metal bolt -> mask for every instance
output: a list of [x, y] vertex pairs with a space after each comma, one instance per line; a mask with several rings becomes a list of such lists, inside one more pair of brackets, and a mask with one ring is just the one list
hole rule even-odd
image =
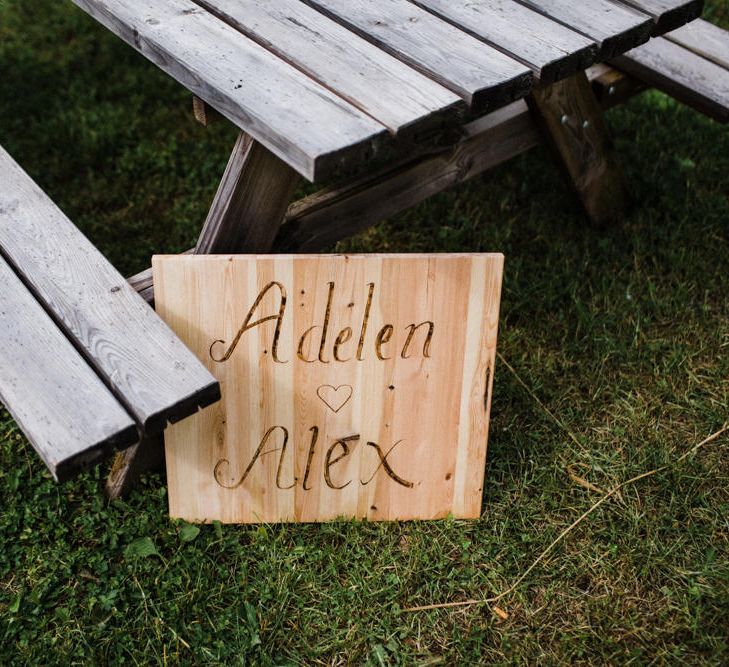
[[608, 95], [614, 95], [616, 92], [616, 88], [614, 85], [610, 85], [608, 89]]
[[570, 120], [568, 115], [567, 114], [563, 114], [561, 118], [561, 124], [563, 125], [567, 125], [569, 121]]
[[584, 122], [583, 120], [582, 127], [584, 129], [586, 129], [590, 127], [590, 122], [589, 120], [585, 120]]

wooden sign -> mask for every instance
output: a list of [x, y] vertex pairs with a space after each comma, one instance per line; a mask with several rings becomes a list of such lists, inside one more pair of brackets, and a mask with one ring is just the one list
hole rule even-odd
[[255, 522], [314, 521], [356, 517], [379, 520], [480, 516], [503, 261], [502, 254], [457, 255], [269, 256], [157, 256], [153, 260], [156, 305], [161, 316], [206, 365], [221, 384], [223, 400], [166, 430], [166, 448], [170, 514], [191, 521]]

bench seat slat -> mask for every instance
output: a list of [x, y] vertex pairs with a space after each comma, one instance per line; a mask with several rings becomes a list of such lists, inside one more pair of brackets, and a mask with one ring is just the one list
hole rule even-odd
[[682, 27], [665, 35], [666, 38], [676, 43], [728, 70], [729, 70], [729, 32], [718, 26], [701, 19], [698, 19]]
[[220, 394], [218, 383], [202, 364], [92, 244], [13, 160], [4, 149], [0, 148], [0, 252], [71, 340], [147, 434], [159, 432], [170, 422], [176, 421], [217, 400]]
[[655, 23], [653, 35], [658, 36], [675, 29], [700, 16], [703, 9], [704, 0], [616, 0], [641, 11], [652, 17]]
[[550, 83], [593, 65], [599, 49], [594, 41], [512, 0], [472, 0], [468, 2], [454, 2], [450, 0], [412, 0], [418, 5], [450, 22], [531, 67], [543, 84]]
[[729, 122], [729, 71], [665, 38], [655, 38], [646, 44], [634, 49], [612, 61], [616, 67], [723, 123]]
[[653, 18], [644, 13], [640, 12], [629, 6], [616, 3], [609, 0], [532, 0], [519, 0], [525, 5], [597, 41], [600, 48], [599, 59], [604, 60], [617, 55], [648, 41], [654, 26]]
[[338, 21], [377, 46], [426, 74], [463, 97], [476, 114], [498, 107], [525, 96], [532, 87], [532, 74], [529, 68], [445, 21], [406, 0], [390, 0], [383, 6], [382, 0], [304, 0], [310, 5]]
[[80, 469], [109, 455], [114, 450], [135, 444], [139, 438], [135, 423], [59, 329], [6, 262], [0, 257], [0, 399], [20, 426], [57, 481], [66, 480]]
[[440, 125], [447, 116], [455, 117], [465, 106], [459, 97], [436, 82], [424, 76], [406, 64], [383, 51], [328, 17], [297, 0], [197, 0], [200, 4], [216, 16], [307, 74], [386, 126], [395, 134], [415, 134]]
[[384, 126], [343, 99], [190, 0], [73, 0], [73, 2], [226, 117], [311, 181], [323, 180], [355, 168], [389, 143], [389, 134]]

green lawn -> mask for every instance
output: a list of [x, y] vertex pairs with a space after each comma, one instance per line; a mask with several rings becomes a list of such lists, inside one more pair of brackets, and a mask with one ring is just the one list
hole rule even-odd
[[[729, 652], [729, 438], [726, 433], [680, 461], [676, 459], [727, 423], [729, 399], [729, 130], [657, 93], [648, 93], [607, 115], [631, 186], [632, 206], [622, 223], [601, 231], [590, 227], [544, 148], [536, 150], [339, 246], [349, 251], [501, 251], [507, 256], [484, 510], [480, 520], [396, 524], [340, 523], [321, 525], [186, 527], [168, 520], [164, 479], [150, 476], [128, 501], [108, 505], [101, 491], [105, 470], [99, 469], [61, 487], [54, 483], [11, 419], [0, 409], [0, 664], [12, 664], [458, 664], [495, 663], [728, 664]], [[177, 252], [193, 244], [235, 137], [235, 130], [223, 122], [204, 129], [192, 120], [189, 94], [65, 0], [0, 0], [0, 141], [124, 274], [148, 267], [151, 252]], [[409, 613], [405, 607], [487, 598], [507, 590], [562, 531], [618, 483], [662, 466], [670, 467], [622, 489], [576, 526], [499, 604], [500, 616], [489, 603]], [[707, 6], [713, 19], [729, 28], [729, 2], [716, 0]]]

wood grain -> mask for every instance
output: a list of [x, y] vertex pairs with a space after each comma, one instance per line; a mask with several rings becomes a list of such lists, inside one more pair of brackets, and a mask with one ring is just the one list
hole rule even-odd
[[598, 58], [603, 61], [648, 41], [655, 25], [651, 17], [626, 5], [622, 5], [611, 0], [581, 0], [577, 3], [573, 0], [518, 0], [523, 4], [560, 23], [595, 40], [600, 48]]
[[602, 109], [606, 110], [625, 102], [648, 88], [646, 84], [631, 76], [604, 63], [600, 63], [586, 70], [586, 74], [591, 84], [593, 92]]
[[675, 29], [699, 17], [703, 9], [704, 0], [618, 0], [624, 4], [630, 6], [647, 14], [653, 18], [655, 25], [652, 35], [657, 36]]
[[367, 161], [384, 148], [389, 136], [385, 127], [340, 97], [211, 14], [190, 0], [72, 0], [79, 6], [137, 50], [307, 178], [314, 181], [325, 179]]
[[[301, 177], [294, 170], [245, 133], [241, 133], [237, 140], [195, 249], [189, 252], [206, 254], [229, 252], [266, 252], [270, 249], [294, 190]], [[132, 488], [140, 474], [164, 469], [164, 450], [161, 438], [148, 438], [138, 445], [117, 456], [106, 484], [106, 495], [112, 499], [119, 498]], [[151, 270], [128, 280], [131, 286], [149, 303], [155, 302]]]
[[532, 10], [511, 0], [473, 0], [467, 3], [444, 0], [412, 0], [418, 5], [447, 20], [464, 30], [494, 46], [532, 68], [543, 84], [549, 83], [583, 69], [594, 63], [599, 49], [595, 42]]
[[616, 154], [603, 119], [602, 112], [585, 74], [581, 72], [552, 85], [535, 89], [527, 100], [535, 119], [578, 195], [589, 217], [598, 225], [616, 221], [623, 215], [626, 197], [625, 188]]
[[200, 4], [251, 39], [261, 44], [390, 129], [395, 134], [413, 136], [441, 126], [449, 117], [453, 118], [464, 106], [460, 99], [442, 86], [348, 30], [328, 17], [297, 0], [197, 0]]
[[193, 116], [197, 122], [206, 127], [220, 117], [220, 114], [209, 105], [205, 101], [194, 95], [193, 94], [192, 101]]
[[[326, 188], [292, 204], [274, 244], [276, 252], [315, 252], [331, 248], [335, 243], [405, 210], [435, 194], [469, 179], [541, 143], [541, 136], [524, 101], [518, 101], [466, 125], [463, 140], [457, 146], [409, 161], [404, 161], [389, 168], [334, 187]], [[601, 64], [587, 74], [602, 109], [608, 109], [645, 90], [646, 85], [620, 71]], [[149, 269], [145, 277], [152, 278]]]
[[665, 35], [667, 39], [709, 60], [723, 68], [729, 70], [729, 32], [705, 20], [698, 19], [686, 25]]
[[[395, 163], [388, 167], [336, 186], [325, 188], [290, 205], [273, 245], [274, 252], [316, 252], [331, 248], [333, 244], [406, 209], [447, 188], [456, 185], [538, 145], [542, 139], [525, 102], [519, 101], [465, 125], [463, 141], [454, 146]], [[602, 109], [612, 108], [645, 89], [645, 84], [602, 63], [586, 72]], [[152, 298], [153, 281], [151, 267], [128, 279], [143, 296]]]
[[298, 173], [245, 133], [240, 133], [195, 248], [196, 254], [207, 254], [244, 252], [255, 253], [269, 251], [295, 189], [300, 179]]
[[538, 144], [541, 138], [523, 100], [521, 100], [466, 125], [463, 140], [455, 147], [442, 150], [432, 155], [409, 160], [339, 186], [328, 188], [292, 204], [274, 244], [276, 252], [314, 252], [329, 248], [338, 241], [357, 233], [390, 216], [405, 210], [442, 190], [460, 183]]
[[377, 46], [459, 94], [475, 114], [499, 107], [525, 96], [532, 86], [532, 75], [530, 69], [443, 20], [406, 0], [360, 0], [354, 3], [349, 0], [304, 0], [309, 4], [338, 21]]
[[622, 70], [722, 123], [729, 123], [729, 70], [665, 38], [657, 38], [611, 61]]
[[56, 480], [64, 481], [86, 467], [103, 459], [115, 449], [128, 446], [138, 441], [139, 437], [135, 423], [23, 284], [6, 262], [0, 257], [0, 397]]
[[127, 496], [139, 481], [140, 476], [144, 474], [164, 472], [165, 467], [163, 434], [145, 437], [140, 442], [118, 453], [115, 457], [107, 478], [104, 491], [109, 500], [116, 500]]
[[[324, 256], [194, 256], [154, 257], [158, 311], [222, 381], [224, 401], [169, 429], [166, 435], [170, 515], [193, 521], [254, 522], [331, 520], [340, 517], [358, 517], [372, 520], [456, 517], [477, 518], [481, 507], [503, 259], [501, 255], [332, 255]], [[268, 321], [247, 330], [241, 325], [282, 310], [282, 285], [286, 295], [278, 338], [276, 322]]]
[[114, 394], [147, 433], [160, 432], [169, 421], [176, 421], [219, 399], [219, 387], [216, 381], [103, 256], [12, 159], [4, 150], [0, 147], [0, 251], [41, 302], [88, 362], [106, 382]]

